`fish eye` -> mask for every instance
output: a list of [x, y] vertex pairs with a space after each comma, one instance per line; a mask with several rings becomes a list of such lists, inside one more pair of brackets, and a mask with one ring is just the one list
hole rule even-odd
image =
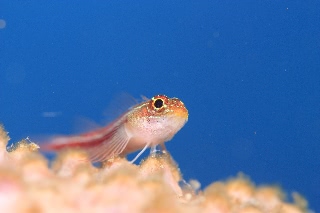
[[158, 109], [163, 107], [164, 104], [162, 99], [158, 98], [160, 99], [155, 100], [154, 103], [154, 107]]

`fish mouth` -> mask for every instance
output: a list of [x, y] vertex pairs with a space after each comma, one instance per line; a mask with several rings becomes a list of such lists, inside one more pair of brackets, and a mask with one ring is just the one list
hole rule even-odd
[[183, 102], [177, 98], [173, 98], [172, 101], [173, 105], [173, 109], [175, 116], [177, 116], [186, 120], [187, 121], [188, 119], [188, 115], [189, 117], [188, 111], [185, 106]]
[[189, 114], [188, 115], [188, 110], [185, 108], [177, 108], [176, 110], [175, 108], [175, 112], [174, 114], [180, 118], [182, 118], [186, 120], [187, 122], [188, 118]]

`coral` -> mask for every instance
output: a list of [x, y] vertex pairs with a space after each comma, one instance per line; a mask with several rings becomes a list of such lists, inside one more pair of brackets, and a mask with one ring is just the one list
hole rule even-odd
[[234, 178], [225, 181], [215, 182], [203, 190], [199, 190], [200, 184], [196, 181], [185, 182], [177, 165], [169, 153], [159, 153], [151, 155], [139, 165], [131, 164], [124, 158], [115, 158], [103, 163], [100, 168], [92, 166], [85, 152], [80, 150], [66, 150], [59, 153], [57, 157], [50, 165], [46, 158], [38, 152], [38, 146], [29, 140], [22, 140], [7, 151], [6, 148], [9, 138], [1, 125], [0, 130], [0, 212], [121, 212], [213, 212], [222, 213], [226, 212], [241, 213], [271, 213], [275, 212], [294, 213], [307, 212], [307, 203], [300, 195], [294, 194], [294, 203], [285, 202], [285, 195], [278, 187], [263, 186], [257, 187], [245, 176], [241, 174]]

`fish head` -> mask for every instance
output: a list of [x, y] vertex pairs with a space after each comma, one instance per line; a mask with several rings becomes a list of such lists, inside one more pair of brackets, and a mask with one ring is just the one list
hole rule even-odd
[[188, 111], [183, 103], [180, 99], [176, 98], [170, 98], [164, 95], [156, 95], [149, 100], [136, 106], [128, 113], [127, 122], [127, 128], [129, 133], [133, 137], [137, 138], [138, 140], [145, 141], [154, 145], [160, 144], [169, 140], [184, 126], [188, 119]]

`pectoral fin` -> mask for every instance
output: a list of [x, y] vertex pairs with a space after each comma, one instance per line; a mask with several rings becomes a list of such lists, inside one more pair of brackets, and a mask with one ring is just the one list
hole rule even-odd
[[89, 156], [91, 161], [94, 162], [101, 162], [117, 156], [121, 154], [128, 143], [130, 138], [128, 137], [127, 132], [126, 134], [123, 124], [116, 129], [111, 136], [105, 139], [100, 143], [92, 147], [88, 147], [85, 149]]

